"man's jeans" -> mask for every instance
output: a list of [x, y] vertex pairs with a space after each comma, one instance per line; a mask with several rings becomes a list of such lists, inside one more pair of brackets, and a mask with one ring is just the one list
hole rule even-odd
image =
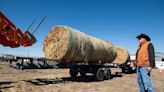
[[150, 73], [147, 69], [147, 67], [137, 67], [137, 78], [138, 76], [137, 80], [138, 78], [138, 83], [140, 88], [140, 92], [145, 92], [145, 88], [147, 88], [147, 91], [150, 92], [154, 92], [154, 89], [151, 82]]

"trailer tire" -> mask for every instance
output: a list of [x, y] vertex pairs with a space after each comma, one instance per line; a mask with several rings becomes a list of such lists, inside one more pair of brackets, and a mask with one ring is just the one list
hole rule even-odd
[[80, 72], [81, 77], [86, 77], [86, 73], [84, 72]]
[[106, 68], [104, 72], [105, 79], [110, 80], [112, 77], [110, 68]]
[[19, 69], [20, 66], [17, 64], [15, 66], [16, 69]]
[[24, 70], [24, 67], [22, 66], [19, 67], [20, 70]]
[[101, 81], [105, 80], [104, 79], [104, 69], [103, 68], [99, 68], [96, 73], [96, 80]]
[[125, 69], [123, 68], [121, 68], [123, 74], [124, 72], [125, 74]]
[[72, 78], [73, 77], [77, 77], [78, 73], [78, 71], [74, 71], [70, 69], [70, 72], [69, 72]]

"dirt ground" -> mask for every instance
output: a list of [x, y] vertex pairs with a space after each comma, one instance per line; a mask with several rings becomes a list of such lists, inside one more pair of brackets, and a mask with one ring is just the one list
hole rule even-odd
[[[18, 70], [14, 69], [16, 68], [9, 67], [9, 63], [5, 62], [0, 62], [0, 92], [139, 92], [138, 83], [137, 85], [136, 78], [136, 74], [122, 74], [116, 75], [115, 72], [119, 72], [122, 70], [118, 69], [112, 69], [113, 78], [110, 80], [106, 80], [99, 82], [95, 80], [93, 76], [89, 75], [85, 78], [80, 77], [76, 78], [71, 78], [69, 74], [69, 70], [67, 69], [34, 69]], [[158, 70], [153, 70], [152, 73], [152, 81], [155, 88], [155, 92], [164, 92], [164, 71], [161, 73], [158, 72]]]

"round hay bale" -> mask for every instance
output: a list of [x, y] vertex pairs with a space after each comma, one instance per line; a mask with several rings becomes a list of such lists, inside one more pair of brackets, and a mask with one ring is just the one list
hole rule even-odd
[[78, 30], [65, 26], [56, 26], [52, 28], [52, 29], [45, 39], [44, 43], [43, 44], [43, 52], [45, 53], [45, 57], [49, 59], [57, 60], [61, 60], [65, 62], [67, 62], [67, 61], [76, 63], [77, 62], [82, 62], [86, 61], [92, 63], [99, 63], [97, 62], [105, 63], [109, 62], [110, 64], [116, 57], [116, 53], [115, 46], [113, 46], [113, 44], [104, 40], [99, 39], [91, 36], [86, 35], [85, 33], [81, 32]]
[[130, 59], [128, 51], [124, 48], [123, 48], [116, 46], [116, 51], [117, 55], [115, 59], [112, 63], [119, 64], [124, 64], [125, 63]]

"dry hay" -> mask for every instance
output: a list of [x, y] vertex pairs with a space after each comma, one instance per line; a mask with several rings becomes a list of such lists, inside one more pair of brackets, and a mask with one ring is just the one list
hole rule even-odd
[[[56, 26], [52, 28], [52, 29], [45, 39], [44, 43], [43, 44], [43, 52], [45, 53], [45, 57], [49, 59], [57, 60], [61, 60], [65, 62], [67, 61], [72, 62], [82, 62], [84, 61], [89, 62], [93, 62], [95, 63], [100, 62], [102, 63], [113, 62], [116, 57], [116, 53], [117, 53], [115, 49], [116, 49], [114, 45], [111, 43], [94, 37], [86, 35], [85, 33], [81, 32], [78, 30], [65, 26]], [[124, 58], [120, 58], [125, 56], [119, 56], [118, 59], [124, 60]], [[122, 55], [119, 51], [119, 54]], [[123, 51], [122, 53], [124, 53]], [[120, 63], [119, 61], [118, 63]]]
[[68, 48], [68, 37], [67, 33], [68, 34], [65, 28], [63, 27], [54, 27], [47, 36], [43, 44], [43, 51], [45, 52], [45, 56], [49, 59], [60, 60], [65, 54]]
[[117, 55], [116, 59], [111, 63], [121, 64], [125, 63], [130, 59], [128, 51], [124, 48], [123, 48], [116, 46], [116, 51]]

